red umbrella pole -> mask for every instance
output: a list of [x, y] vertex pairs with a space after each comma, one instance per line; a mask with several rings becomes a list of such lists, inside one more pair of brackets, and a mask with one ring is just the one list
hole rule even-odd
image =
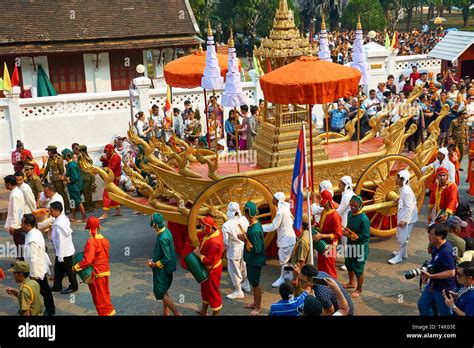
[[310, 103], [308, 112], [309, 122], [309, 127], [310, 147], [310, 168], [311, 174], [310, 172], [311, 182], [311, 188], [314, 193], [314, 176], [313, 157], [313, 139], [312, 130], [313, 126], [312, 119], [312, 110], [313, 104], [312, 106]]
[[209, 146], [210, 146], [209, 127], [208, 110], [208, 105], [206, 89], [204, 89], [204, 95], [205, 107], [206, 125], [206, 137], [208, 145]]

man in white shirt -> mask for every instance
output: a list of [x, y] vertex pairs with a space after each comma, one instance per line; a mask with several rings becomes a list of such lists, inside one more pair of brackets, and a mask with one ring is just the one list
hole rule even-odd
[[296, 242], [296, 235], [293, 228], [293, 217], [290, 210], [290, 204], [285, 201], [285, 194], [281, 192], [274, 193], [273, 204], [278, 206], [276, 215], [271, 224], [263, 225], [263, 232], [271, 232], [276, 230], [277, 234], [277, 241], [279, 262], [281, 266], [281, 272], [279, 277], [272, 285], [272, 287], [277, 288], [285, 281], [284, 276], [285, 272], [284, 267], [288, 262], [292, 254], [293, 249]]
[[[49, 209], [51, 204], [54, 202], [60, 202], [63, 207], [64, 205], [63, 197], [58, 193], [57, 193], [55, 188], [53, 184], [50, 183], [45, 185], [43, 193], [40, 198], [40, 203], [42, 207]], [[44, 233], [50, 228], [51, 228], [54, 222], [55, 218], [51, 216], [43, 222], [38, 222], [38, 229]], [[66, 215], [63, 210], [60, 215]]]
[[29, 214], [33, 212], [33, 211], [37, 209], [36, 202], [33, 192], [30, 186], [29, 185], [24, 183], [24, 174], [21, 172], [16, 172], [15, 175], [17, 182], [17, 186], [23, 194], [25, 202], [25, 209], [24, 214]]
[[368, 116], [370, 117], [374, 116], [377, 112], [381, 110], [380, 102], [377, 98], [376, 95], [376, 91], [372, 89], [369, 93], [369, 98], [368, 98], [363, 102], [361, 107], [362, 107]]
[[[54, 282], [52, 290], [54, 292], [61, 292], [61, 294], [69, 294], [78, 290], [78, 285], [76, 275], [72, 270], [73, 265], [72, 258], [75, 252], [75, 250], [72, 239], [72, 230], [70, 227], [70, 221], [66, 215], [62, 215], [63, 207], [60, 202], [54, 202], [50, 204], [50, 213], [55, 219], [52, 229], [52, 240], [56, 255], [54, 267]], [[65, 275], [67, 275], [70, 283], [69, 287], [63, 291], [62, 286], [62, 281]]]
[[6, 189], [10, 191], [8, 207], [8, 212], [5, 224], [4, 229], [12, 235], [13, 239], [18, 251], [19, 251], [18, 247], [24, 244], [25, 238], [24, 233], [21, 228], [21, 220], [24, 214], [25, 208], [25, 202], [24, 197], [21, 191], [17, 186], [16, 176], [12, 175], [9, 175], [4, 178], [4, 184]]
[[397, 217], [397, 239], [400, 246], [400, 250], [393, 253], [394, 257], [387, 262], [393, 265], [400, 263], [404, 259], [408, 258], [408, 241], [415, 224], [418, 220], [418, 210], [416, 197], [410, 185], [410, 172], [406, 169], [399, 172], [396, 179], [396, 183], [400, 187]]
[[437, 160], [434, 162], [426, 166], [421, 169], [422, 173], [425, 173], [426, 171], [429, 167], [433, 167], [435, 171], [440, 167], [445, 167], [448, 171], [448, 181], [453, 183], [457, 182], [455, 180], [455, 175], [456, 171], [455, 166], [449, 159], [449, 153], [447, 148], [439, 148], [437, 156]]
[[237, 238], [239, 235], [247, 231], [249, 224], [246, 218], [242, 217], [239, 204], [235, 202], [230, 202], [228, 206], [227, 215], [228, 220], [223, 224], [222, 229], [223, 238], [226, 249], [228, 262], [227, 267], [232, 283], [235, 289], [234, 292], [226, 296], [230, 300], [244, 298], [243, 288], [246, 292], [250, 292], [250, 286], [247, 278], [246, 265], [243, 259], [243, 254], [244, 242]]
[[22, 222], [22, 228], [26, 233], [24, 251], [24, 260], [28, 263], [30, 270], [30, 278], [36, 281], [40, 287], [40, 292], [44, 299], [45, 309], [44, 316], [55, 315], [55, 305], [50, 286], [49, 287], [47, 275], [49, 272], [50, 260], [46, 251], [44, 238], [41, 232], [35, 228], [36, 224], [36, 218], [31, 214], [24, 214]]

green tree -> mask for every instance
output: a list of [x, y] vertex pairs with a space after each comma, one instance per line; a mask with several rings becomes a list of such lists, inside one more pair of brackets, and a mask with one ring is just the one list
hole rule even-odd
[[407, 31], [411, 29], [411, 24], [413, 17], [413, 12], [414, 8], [418, 5], [418, 1], [420, 0], [402, 0], [402, 5], [405, 10], [406, 10], [407, 15], [406, 19], [407, 17], [406, 29]]
[[299, 4], [300, 14], [302, 21], [304, 25], [303, 27], [306, 32], [309, 28], [313, 19], [318, 19], [319, 24], [321, 21], [321, 14], [324, 13], [329, 21], [329, 26], [330, 30], [338, 30], [341, 13], [342, 11], [341, 0], [299, 0], [298, 2]]
[[472, 0], [454, 0], [453, 3], [454, 6], [461, 8], [462, 12], [463, 20], [463, 27], [467, 27], [468, 22], [470, 13], [470, 6], [474, 4], [474, 1]]
[[393, 31], [399, 20], [399, 13], [402, 7], [402, 0], [379, 0], [384, 12], [384, 16], [389, 29]]
[[207, 33], [206, 29], [208, 20], [212, 18], [214, 7], [213, 3], [207, 0], [190, 0], [190, 4], [197, 22], [201, 32], [201, 37], [205, 37]]
[[358, 15], [360, 15], [363, 26], [365, 30], [383, 30], [386, 26], [386, 22], [383, 9], [379, 1], [369, 0], [351, 0], [349, 4], [344, 8], [341, 21], [344, 29], [353, 29], [356, 27]]

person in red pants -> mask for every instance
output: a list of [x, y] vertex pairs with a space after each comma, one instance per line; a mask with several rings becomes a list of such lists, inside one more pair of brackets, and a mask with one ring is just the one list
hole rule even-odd
[[313, 236], [313, 240], [317, 242], [322, 239], [330, 246], [324, 253], [318, 253], [317, 267], [319, 271], [326, 272], [336, 279], [337, 279], [336, 261], [336, 247], [338, 242], [342, 236], [342, 220], [339, 214], [334, 208], [332, 195], [328, 190], [324, 190], [321, 194], [321, 199], [320, 204], [324, 209], [319, 224], [319, 229], [320, 233], [318, 233]]
[[[104, 151], [105, 155], [101, 157], [101, 161], [104, 167], [106, 167], [114, 173], [114, 183], [118, 186], [120, 181], [121, 173], [121, 158], [119, 154], [115, 152], [114, 145], [110, 144], [105, 146]], [[111, 208], [116, 208], [115, 216], [121, 216], [120, 204], [110, 199], [108, 192], [106, 188], [104, 188], [103, 195], [103, 214], [99, 217], [99, 221], [100, 220], [108, 218], [108, 213]]]
[[207, 280], [201, 283], [202, 308], [196, 312], [200, 315], [205, 316], [210, 305], [213, 315], [215, 316], [219, 315], [222, 308], [222, 298], [219, 290], [222, 272], [222, 257], [224, 250], [223, 236], [216, 223], [212, 217], [205, 217], [200, 220], [204, 230], [198, 233], [198, 237], [201, 242], [200, 247], [194, 251], [208, 271], [209, 276]]
[[110, 268], [109, 265], [109, 249], [110, 245], [108, 240], [100, 233], [100, 223], [98, 217], [90, 217], [87, 221], [86, 227], [89, 231], [90, 237], [87, 241], [84, 250], [84, 259], [73, 266], [73, 271], [78, 272], [90, 266], [93, 266], [92, 281], [88, 286], [99, 316], [110, 316], [115, 315], [115, 309], [111, 303], [109, 285]]

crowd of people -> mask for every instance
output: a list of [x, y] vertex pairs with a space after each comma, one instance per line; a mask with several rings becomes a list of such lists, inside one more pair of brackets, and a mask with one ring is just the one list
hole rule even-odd
[[[435, 78], [426, 72], [422, 72], [414, 65], [411, 73], [406, 76], [402, 74], [397, 83], [393, 75], [389, 75], [387, 81], [379, 83], [376, 90], [372, 88], [361, 104], [361, 109], [365, 112], [361, 119], [361, 139], [370, 129], [369, 122], [372, 117], [384, 116], [384, 122], [388, 125], [397, 121], [407, 113], [407, 99], [415, 86], [420, 86], [422, 90], [422, 95], [409, 105], [415, 108], [415, 116], [406, 124], [407, 130], [413, 123], [417, 126], [416, 132], [408, 138], [407, 145], [409, 152], [414, 152], [417, 146], [429, 136], [428, 127], [440, 114], [442, 107], [447, 104], [450, 108], [448, 115], [441, 121], [440, 126], [441, 133], [438, 138], [438, 147], [446, 147], [451, 150], [450, 156], [459, 151], [458, 158], [452, 162], [458, 167], [468, 150], [470, 137], [469, 132], [469, 124], [474, 124], [474, 91], [470, 77], [466, 76], [459, 80], [455, 78], [455, 70], [449, 70], [443, 74], [439, 73]], [[329, 123], [329, 130], [333, 132], [344, 133], [346, 124], [357, 117], [358, 103], [357, 98], [347, 98], [328, 105]], [[356, 140], [357, 133], [355, 133], [352, 140]]]
[[189, 100], [185, 101], [183, 111], [174, 108], [172, 117], [160, 112], [158, 105], [153, 105], [148, 120], [143, 112], [138, 113], [134, 124], [137, 134], [142, 138], [147, 140], [154, 136], [165, 141], [169, 145], [174, 145], [172, 135], [186, 142], [195, 148], [216, 149], [221, 150], [225, 149], [230, 152], [235, 151], [237, 147], [240, 151], [251, 150], [258, 132], [259, 122], [259, 116], [261, 105], [255, 106], [242, 105], [239, 109], [229, 111], [228, 118], [224, 120], [224, 109], [218, 102], [216, 96], [211, 96], [209, 100], [207, 123], [201, 121], [201, 114], [198, 108], [194, 108]]
[[[319, 183], [319, 193], [312, 194], [311, 217], [303, 216], [302, 231], [295, 233], [293, 216], [284, 192], [274, 193], [273, 204], [278, 209], [272, 222], [263, 224], [256, 218], [258, 211], [256, 202], [248, 201], [242, 210], [237, 202], [228, 204], [227, 220], [221, 228], [212, 217], [201, 218], [198, 234], [200, 245], [193, 253], [207, 271], [207, 279], [201, 283], [202, 304], [196, 313], [219, 315], [222, 309], [221, 285], [223, 252], [226, 251], [227, 269], [234, 290], [226, 297], [231, 300], [244, 298], [244, 292], [253, 292], [253, 302], [246, 306], [252, 316], [262, 314], [262, 293], [260, 281], [267, 257], [264, 240], [265, 233], [276, 231], [280, 274], [271, 286], [278, 289], [282, 299], [270, 307], [270, 315], [354, 315], [353, 299], [362, 296], [365, 278], [365, 266], [369, 256], [370, 220], [363, 210], [363, 199], [355, 193], [351, 176], [343, 176], [339, 182], [340, 194], [335, 194], [331, 181], [324, 180]], [[4, 185], [10, 193], [5, 229], [10, 233], [16, 246], [24, 252], [11, 270], [21, 290], [8, 288], [6, 292], [19, 298], [20, 312], [24, 315], [54, 315], [55, 309], [53, 291], [66, 295], [78, 290], [77, 274], [92, 266], [92, 279], [87, 282], [99, 315], [115, 315], [109, 291], [109, 242], [100, 232], [100, 221], [109, 217], [109, 210], [115, 209], [115, 215], [121, 215], [120, 204], [110, 198], [107, 189], [103, 191], [103, 214], [99, 217], [88, 215], [94, 212], [92, 193], [96, 189], [95, 176], [82, 169], [77, 163], [80, 156], [87, 164], [93, 164], [85, 145], [75, 144], [59, 153], [56, 146], [49, 145], [41, 169], [20, 140], [12, 154], [14, 174], [4, 177]], [[413, 151], [422, 140], [429, 124], [439, 115], [442, 105], [450, 104], [450, 114], [442, 121], [438, 152], [422, 173], [432, 167], [434, 171], [428, 185], [430, 195], [428, 211], [428, 251], [432, 256], [431, 262], [419, 269], [426, 285], [418, 304], [420, 315], [474, 315], [473, 268], [474, 230], [469, 203], [459, 201], [460, 164], [465, 154], [469, 156], [470, 196], [474, 195], [474, 141], [468, 142], [468, 118], [473, 116], [470, 77], [457, 81], [452, 70], [431, 80], [414, 66], [411, 74], [397, 85], [391, 76], [375, 90], [371, 90], [362, 105], [366, 119], [379, 115], [386, 105], [392, 105], [387, 122], [392, 123], [401, 117], [401, 105], [414, 86], [422, 86], [423, 93], [417, 102], [418, 114], [411, 120], [421, 128], [408, 141], [408, 150]], [[217, 150], [251, 150], [258, 132], [260, 107], [243, 105], [223, 122], [223, 109], [215, 100], [211, 100], [209, 114], [209, 132], [204, 137], [198, 111], [193, 109], [190, 102], [185, 102], [183, 112], [174, 108], [172, 117], [161, 115], [157, 106], [153, 106], [147, 121], [144, 113], [137, 113], [134, 125], [136, 134], [146, 141], [154, 135], [170, 146], [180, 147], [175, 142], [176, 137], [195, 147], [210, 147], [217, 142]], [[181, 314], [173, 302], [169, 292], [177, 266], [176, 252], [171, 233], [162, 215], [154, 213], [149, 224], [157, 236], [154, 252], [147, 265], [153, 271], [153, 289], [156, 299], [163, 301], [163, 315]], [[141, 169], [147, 160], [142, 146], [131, 145], [126, 138], [117, 137], [113, 144], [106, 145], [101, 159], [102, 166], [114, 175], [114, 183], [128, 191], [136, 191], [123, 168], [128, 166], [141, 173], [152, 187], [156, 179]], [[400, 187], [397, 220], [397, 238], [400, 248], [387, 258], [391, 265], [400, 264], [409, 257], [408, 243], [418, 217], [417, 199], [410, 185], [410, 171], [402, 170], [397, 174], [396, 183]], [[331, 130], [341, 132], [357, 111], [357, 98], [338, 102], [337, 107], [329, 112]], [[82, 261], [75, 259], [76, 249], [73, 242], [71, 224], [85, 222], [90, 235], [85, 247]], [[45, 239], [51, 240], [55, 254], [53, 286], [48, 283], [51, 263], [46, 248]], [[337, 256], [342, 247], [345, 262], [339, 269], [348, 272], [348, 283], [342, 284], [338, 279]], [[310, 258], [310, 244], [318, 253], [316, 266]], [[64, 289], [63, 280], [66, 276], [69, 284]]]
[[[365, 44], [371, 41], [386, 47], [387, 34], [391, 48], [394, 35], [396, 35], [395, 46], [396, 54], [400, 56], [428, 54], [434, 47], [445, 35], [445, 31], [441, 30], [426, 30], [418, 31], [415, 27], [412, 31], [390, 32], [376, 32], [375, 38], [371, 39], [368, 37], [365, 38]], [[355, 42], [355, 31], [342, 30], [340, 31], [328, 31], [328, 37], [329, 47], [332, 61], [343, 65], [352, 62], [352, 47], [351, 42]], [[318, 45], [318, 34], [315, 40]]]

